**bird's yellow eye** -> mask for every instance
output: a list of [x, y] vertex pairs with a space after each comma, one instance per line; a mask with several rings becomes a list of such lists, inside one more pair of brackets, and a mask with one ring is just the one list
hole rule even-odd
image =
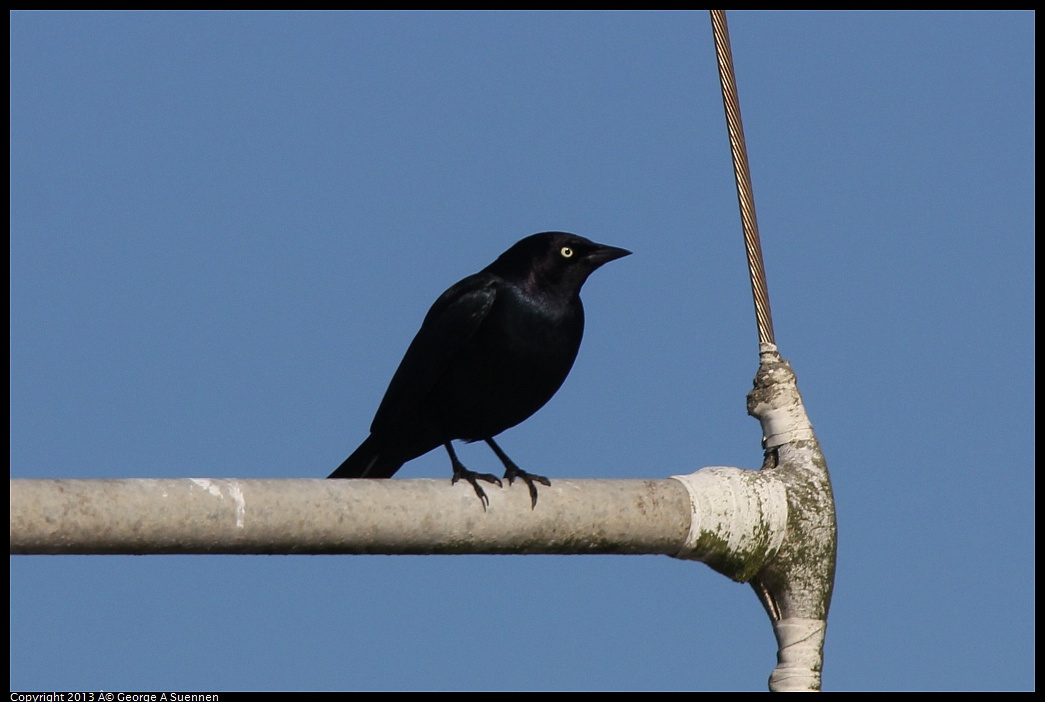
[[560, 250], [560, 254], [565, 258], [570, 258], [574, 255], [574, 251], [571, 247], [567, 246], [563, 246]]

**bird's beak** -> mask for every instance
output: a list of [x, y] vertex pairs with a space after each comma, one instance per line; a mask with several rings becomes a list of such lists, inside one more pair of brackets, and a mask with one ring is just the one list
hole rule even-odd
[[588, 259], [598, 267], [606, 263], [623, 257], [631, 254], [632, 252], [622, 248], [604, 245], [600, 244], [597, 249], [588, 254]]

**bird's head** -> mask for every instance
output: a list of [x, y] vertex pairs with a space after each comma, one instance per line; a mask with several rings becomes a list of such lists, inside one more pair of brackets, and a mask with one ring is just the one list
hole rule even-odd
[[577, 295], [590, 274], [605, 263], [629, 255], [631, 251], [621, 248], [599, 244], [583, 237], [564, 232], [542, 232], [522, 239], [502, 254], [489, 268], [492, 272], [524, 285], [533, 292]]

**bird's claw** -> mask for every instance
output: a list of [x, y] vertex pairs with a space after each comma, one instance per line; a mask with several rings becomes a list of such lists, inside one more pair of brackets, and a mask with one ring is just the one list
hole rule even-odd
[[535, 482], [550, 487], [551, 483], [547, 477], [527, 472], [512, 464], [507, 467], [504, 477], [511, 486], [517, 477], [527, 484], [531, 501], [531, 509], [535, 509], [538, 493]]
[[451, 484], [456, 484], [460, 479], [470, 483], [483, 504], [484, 512], [489, 504], [489, 500], [485, 492], [477, 481], [480, 480], [498, 485], [498, 487], [503, 487], [502, 481], [494, 475], [490, 474], [478, 473], [467, 469], [462, 466], [456, 467]]

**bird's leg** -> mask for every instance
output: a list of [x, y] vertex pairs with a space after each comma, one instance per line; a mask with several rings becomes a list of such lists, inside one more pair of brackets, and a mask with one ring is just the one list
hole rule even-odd
[[504, 465], [506, 470], [504, 478], [511, 485], [516, 478], [522, 479], [528, 487], [531, 499], [531, 509], [535, 508], [538, 493], [534, 483], [537, 482], [550, 487], [550, 480], [546, 477], [526, 472], [519, 468], [495, 442], [491, 437], [484, 440], [495, 453]]
[[460, 462], [453, 449], [451, 444], [448, 440], [444, 445], [450, 456], [453, 469], [452, 485], [462, 479], [471, 484], [476, 493], [483, 503], [484, 511], [489, 503], [488, 498], [482, 488], [477, 484], [477, 480], [482, 480], [486, 482], [497, 484], [499, 487], [503, 487], [501, 480], [494, 475], [490, 474], [477, 473], [468, 469]]

